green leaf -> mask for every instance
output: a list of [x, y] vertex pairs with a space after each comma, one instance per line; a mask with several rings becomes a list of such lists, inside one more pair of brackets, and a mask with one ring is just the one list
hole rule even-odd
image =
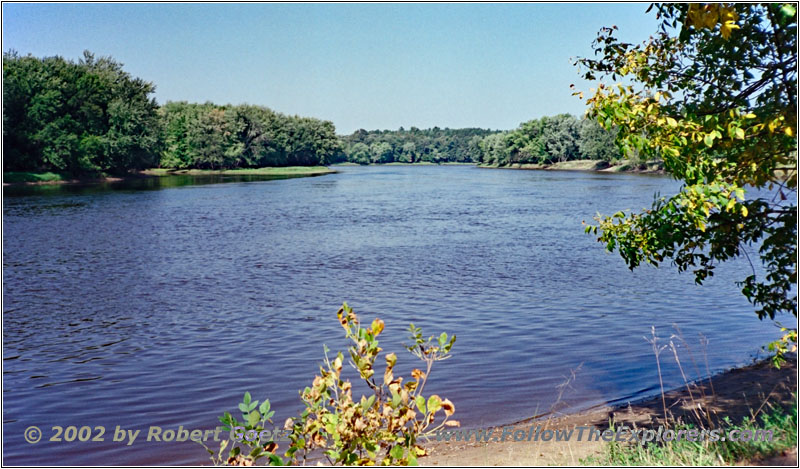
[[392, 399], [391, 404], [393, 408], [395, 408], [399, 405], [402, 400], [402, 398], [399, 394], [394, 391], [392, 391]]
[[426, 405], [425, 398], [422, 396], [418, 396], [415, 398], [415, 402], [419, 411], [423, 413], [423, 414], [426, 413]]
[[266, 415], [269, 413], [270, 409], [270, 403], [268, 400], [264, 400], [260, 407], [259, 406], [259, 410], [262, 415]]
[[711, 147], [713, 146], [714, 138], [714, 134], [707, 134], [704, 138], [703, 140], [705, 145], [710, 148]]
[[741, 140], [745, 139], [745, 133], [743, 129], [739, 128], [738, 127], [735, 131], [735, 136], [736, 138]]
[[789, 18], [790, 18], [794, 17], [796, 13], [796, 9], [793, 5], [789, 4], [784, 4], [781, 8], [780, 10], [781, 14]]
[[372, 407], [375, 401], [376, 397], [375, 395], [371, 395], [369, 398], [364, 401], [362, 405], [362, 409], [365, 411]]
[[251, 401], [251, 396], [249, 392], [245, 392], [244, 396], [243, 401], [244, 404], [249, 405]]
[[433, 395], [428, 399], [427, 406], [427, 407], [430, 412], [434, 413], [440, 409], [441, 407], [442, 402], [438, 395]]
[[250, 412], [247, 417], [248, 423], [250, 426], [254, 426], [261, 420], [261, 416], [259, 412], [254, 410], [254, 411]]
[[397, 460], [402, 459], [404, 452], [404, 448], [401, 446], [395, 446], [390, 450], [390, 454], [392, 458], [397, 459]]

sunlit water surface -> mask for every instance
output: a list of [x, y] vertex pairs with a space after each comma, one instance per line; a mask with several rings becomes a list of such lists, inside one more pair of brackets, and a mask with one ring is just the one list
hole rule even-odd
[[[400, 352], [399, 369], [405, 373], [419, 364], [401, 349], [409, 321], [421, 326], [427, 334], [454, 333], [458, 336], [452, 359], [436, 365], [425, 391], [450, 398], [464, 427], [503, 424], [555, 410], [565, 412], [608, 402], [623, 403], [659, 392], [653, 347], [645, 340], [653, 327], [666, 341], [678, 325], [698, 365], [684, 364], [692, 377], [719, 370], [749, 362], [763, 344], [776, 335], [774, 324], [758, 320], [734, 283], [751, 272], [746, 260], [719, 267], [716, 276], [701, 287], [669, 266], [629, 271], [618, 254], [607, 253], [580, 225], [597, 214], [648, 207], [655, 193], [672, 194], [680, 185], [667, 177], [594, 173], [486, 170], [473, 167], [342, 167], [339, 174], [310, 178], [206, 184], [204, 179], [159, 180], [111, 186], [4, 190], [3, 215], [3, 451], [5, 464], [193, 464], [209, 462], [199, 444], [144, 442], [149, 427], [212, 429], [223, 410], [234, 411], [245, 389], [271, 400], [278, 424], [299, 410], [298, 390], [309, 384], [322, 357], [324, 343], [334, 350], [346, 346], [334, 311], [346, 300], [366, 321], [378, 316], [387, 322], [381, 346]], [[54, 426], [104, 426], [104, 442], [50, 442]], [[661, 357], [666, 387], [684, 382], [668, 351]], [[132, 445], [112, 441], [117, 426], [142, 432]], [[41, 427], [45, 438], [34, 447], [24, 441], [23, 431], [32, 424]], [[699, 333], [709, 340], [704, 355]]]

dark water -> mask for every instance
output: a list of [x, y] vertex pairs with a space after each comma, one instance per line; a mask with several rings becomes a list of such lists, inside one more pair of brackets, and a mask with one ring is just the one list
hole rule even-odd
[[[562, 392], [559, 411], [588, 407], [605, 401], [622, 402], [657, 393], [658, 380], [651, 346], [643, 339], [653, 325], [665, 339], [679, 324], [702, 373], [706, 372], [698, 334], [705, 334], [711, 372], [747, 362], [776, 331], [772, 323], [759, 321], [732, 281], [750, 272], [746, 261], [720, 267], [717, 275], [702, 288], [670, 268], [628, 271], [619, 255], [606, 253], [580, 226], [595, 214], [648, 207], [655, 192], [672, 193], [679, 184], [665, 177], [582, 173], [484, 170], [472, 167], [396, 167], [342, 168], [340, 174], [311, 178], [142, 189], [134, 187], [48, 189], [22, 195], [6, 189], [3, 205], [3, 450], [5, 464], [178, 464], [207, 462], [204, 451], [197, 443], [144, 442], [149, 427], [208, 429], [224, 410], [234, 411], [245, 389], [257, 398], [270, 397], [280, 423], [299, 409], [298, 390], [309, 384], [322, 356], [323, 343], [335, 350], [345, 345], [334, 312], [346, 300], [365, 320], [378, 316], [387, 322], [383, 348], [396, 350], [404, 342], [409, 321], [421, 326], [427, 334], [457, 333], [453, 359], [436, 364], [426, 390], [452, 399], [457, 417], [466, 426], [508, 423], [548, 411], [559, 398], [559, 385], [575, 370], [575, 380]], [[105, 426], [104, 442], [49, 442], [53, 426]], [[116, 426], [143, 431], [131, 446], [111, 441]], [[682, 384], [678, 368], [666, 353], [662, 357], [667, 387]], [[31, 424], [43, 428], [45, 438], [33, 449], [22, 437]], [[399, 350], [401, 371], [417, 365], [412, 356]]]

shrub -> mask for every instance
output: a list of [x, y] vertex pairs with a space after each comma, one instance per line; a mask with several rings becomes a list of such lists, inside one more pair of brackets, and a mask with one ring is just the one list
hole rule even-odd
[[[282, 457], [278, 456], [276, 442], [257, 439], [234, 442], [227, 458], [223, 456], [229, 442], [224, 441], [217, 456], [207, 448], [215, 464], [252, 465], [265, 458], [270, 465], [296, 464], [318, 455], [327, 459], [328, 464], [361, 465], [416, 465], [418, 457], [426, 453], [417, 443], [419, 438], [447, 426], [458, 426], [459, 422], [449, 419], [454, 413], [454, 403], [435, 394], [425, 397], [423, 391], [434, 362], [447, 359], [457, 337], [445, 334], [424, 339], [420, 329], [410, 324], [411, 342], [406, 348], [425, 363], [425, 371], [414, 369], [409, 380], [394, 374], [397, 357], [395, 353], [384, 354], [385, 366], [382, 376], [376, 374], [376, 363], [381, 351], [377, 338], [384, 329], [384, 322], [377, 318], [365, 329], [353, 311], [345, 302], [336, 314], [351, 344], [347, 349], [351, 364], [371, 392], [357, 399], [353, 397], [351, 381], [342, 377], [345, 355], [340, 351], [331, 361], [328, 348], [324, 347], [325, 359], [311, 385], [300, 393], [305, 408], [298, 417], [288, 419], [284, 427], [289, 433], [290, 446]], [[267, 400], [257, 409], [258, 401], [251, 401], [249, 392], [240, 406], [244, 422], [239, 422], [228, 413], [220, 418], [228, 431], [239, 426], [239, 433], [262, 434], [266, 423], [273, 415]]]

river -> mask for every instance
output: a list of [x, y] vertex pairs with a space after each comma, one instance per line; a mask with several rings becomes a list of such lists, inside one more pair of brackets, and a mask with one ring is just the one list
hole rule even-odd
[[[418, 362], [402, 349], [409, 321], [431, 336], [444, 331], [458, 335], [451, 359], [436, 364], [425, 390], [451, 399], [464, 427], [503, 424], [555, 410], [565, 413], [606, 402], [623, 403], [659, 392], [653, 347], [645, 339], [653, 326], [665, 341], [679, 327], [702, 373], [713, 372], [749, 362], [777, 332], [772, 322], [759, 320], [734, 283], [751, 271], [746, 259], [723, 265], [703, 287], [668, 265], [629, 271], [617, 253], [608, 253], [580, 225], [597, 214], [649, 206], [656, 191], [668, 195], [678, 190], [679, 183], [665, 176], [571, 172], [489, 170], [468, 166], [339, 167], [339, 173], [319, 177], [203, 184], [219, 180], [162, 180], [90, 187], [3, 188], [3, 463], [33, 465], [196, 464], [209, 462], [198, 443], [144, 442], [149, 427], [213, 429], [221, 412], [234, 410], [247, 389], [255, 399], [270, 398], [279, 425], [300, 409], [298, 391], [310, 383], [323, 355], [323, 343], [335, 351], [346, 346], [334, 312], [346, 300], [365, 321], [378, 316], [387, 323], [381, 346], [399, 353], [398, 370], [407, 373]], [[104, 441], [50, 441], [53, 426], [104, 427]], [[684, 383], [668, 348], [661, 357], [666, 387]], [[132, 445], [113, 441], [115, 427], [143, 432]], [[22, 435], [32, 424], [41, 428], [44, 438], [33, 446]], [[683, 365], [694, 379], [698, 375], [688, 361]], [[699, 334], [708, 340], [705, 354]]]

